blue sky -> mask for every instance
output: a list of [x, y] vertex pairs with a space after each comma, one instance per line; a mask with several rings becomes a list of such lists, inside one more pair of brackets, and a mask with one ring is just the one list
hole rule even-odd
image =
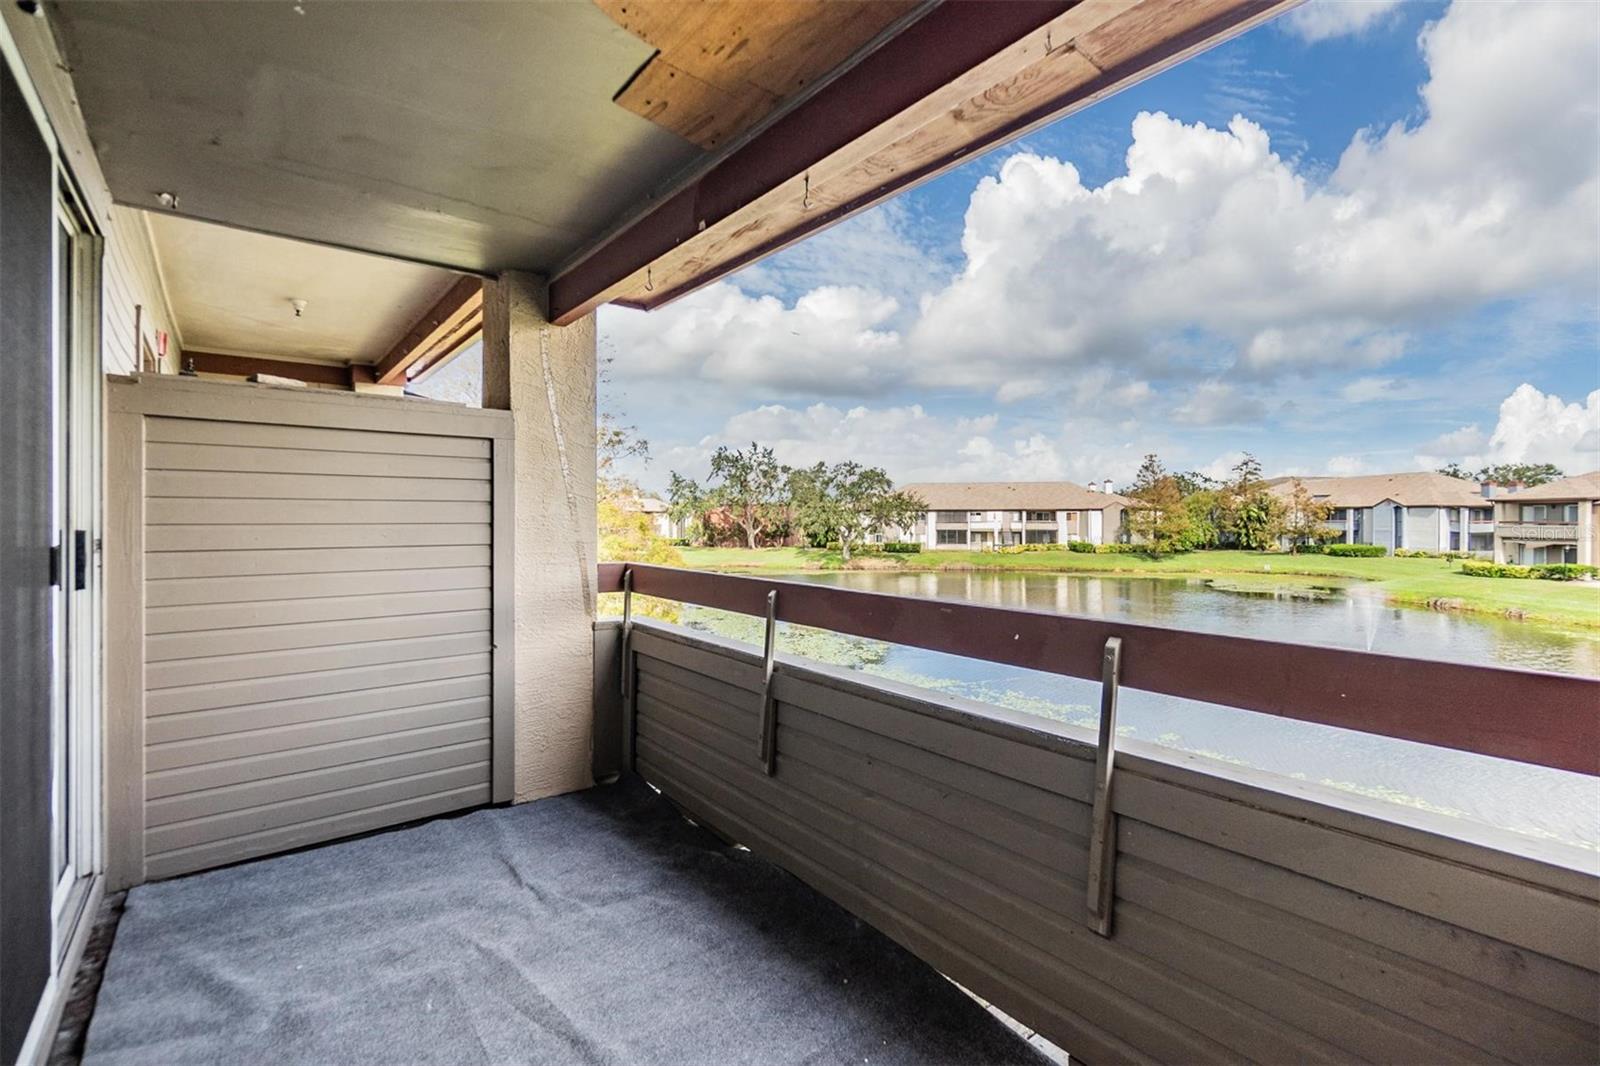
[[653, 314], [602, 309], [601, 352], [613, 360], [601, 400], [651, 441], [652, 461], [631, 471], [655, 490], [673, 469], [699, 476], [718, 443], [771, 442], [789, 464], [850, 458], [884, 466], [899, 480], [1128, 477], [1148, 450], [1176, 468], [1220, 472], [1249, 450], [1273, 472], [1389, 472], [1446, 462], [1553, 461], [1573, 472], [1600, 466], [1600, 188], [1597, 184], [1600, 8], [1586, 4], [1313, 3], [1022, 139]]

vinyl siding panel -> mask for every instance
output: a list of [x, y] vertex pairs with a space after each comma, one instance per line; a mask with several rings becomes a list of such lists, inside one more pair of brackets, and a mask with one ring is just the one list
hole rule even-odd
[[1080, 1058], [1182, 1061], [1594, 1061], [1600, 1044], [1593, 1004], [1600, 1001], [1600, 904], [1593, 875], [1417, 830], [1330, 802], [1333, 794], [1276, 792], [1236, 771], [1195, 758], [1180, 766], [1133, 744], [1118, 757], [1116, 910], [1112, 937], [1100, 938], [1084, 922], [1093, 750], [1085, 732], [808, 664], [781, 660], [773, 686], [778, 708], [777, 775], [764, 775], [758, 757], [761, 662], [751, 650], [651, 622], [636, 622], [633, 636], [637, 769], [695, 816], [779, 863]]
[[145, 877], [168, 876], [489, 799], [493, 776], [493, 465], [490, 439], [162, 415], [144, 417], [142, 841]]

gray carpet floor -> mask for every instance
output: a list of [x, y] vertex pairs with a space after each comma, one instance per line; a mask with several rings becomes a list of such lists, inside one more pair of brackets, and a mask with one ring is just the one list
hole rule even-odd
[[293, 1063], [1044, 1063], [1029, 1045], [920, 961], [779, 869], [684, 822], [663, 799], [635, 780], [512, 808], [494, 809], [135, 889], [130, 893], [88, 1034], [86, 1064]]

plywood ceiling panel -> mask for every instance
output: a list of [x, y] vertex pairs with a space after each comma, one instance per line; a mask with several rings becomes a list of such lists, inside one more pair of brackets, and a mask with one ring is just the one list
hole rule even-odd
[[617, 23], [659, 51], [619, 93], [616, 103], [708, 149], [718, 147], [771, 113], [789, 96], [810, 86], [919, 5], [919, 0], [862, 0], [842, 3], [825, 0], [594, 0]]

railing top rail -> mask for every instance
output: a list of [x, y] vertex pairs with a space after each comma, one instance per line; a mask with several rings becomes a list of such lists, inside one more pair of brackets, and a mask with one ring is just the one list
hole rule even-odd
[[1098, 680], [1106, 638], [1117, 635], [1123, 642], [1122, 683], [1125, 687], [1571, 771], [1600, 777], [1600, 680], [1568, 675], [1441, 662], [1383, 654], [1189, 631], [1113, 620], [859, 591], [818, 584], [627, 563], [600, 565], [599, 592], [620, 592], [623, 570], [631, 570], [634, 593], [765, 617], [768, 591], [778, 588], [777, 616], [780, 621], [1073, 677]]

